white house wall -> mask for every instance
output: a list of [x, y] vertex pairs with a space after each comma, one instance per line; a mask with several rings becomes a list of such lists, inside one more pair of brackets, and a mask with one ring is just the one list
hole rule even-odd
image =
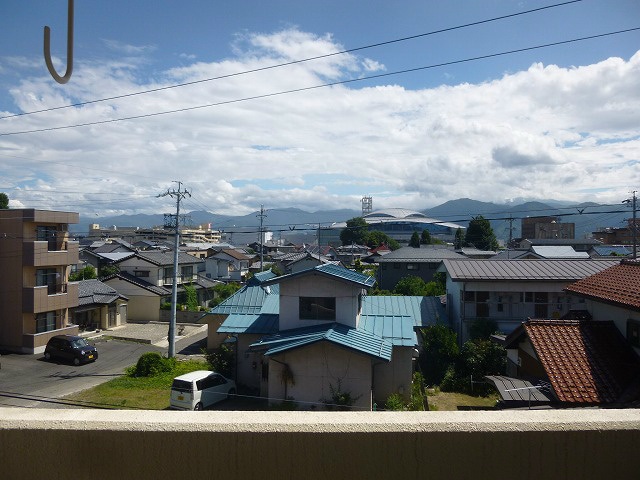
[[392, 362], [374, 361], [373, 369], [374, 387], [373, 385], [374, 397], [374, 401], [378, 404], [378, 408], [383, 408], [386, 401], [390, 395], [396, 393], [401, 394], [408, 401], [410, 397], [412, 381], [413, 367], [413, 347], [406, 347], [394, 346], [392, 352]]
[[[337, 390], [339, 382], [343, 392], [350, 392], [352, 398], [357, 398], [353, 405], [353, 410], [371, 410], [371, 366], [372, 362], [371, 357], [338, 347], [328, 342], [320, 342], [315, 344], [284, 353], [271, 359], [269, 366], [268, 395], [271, 403], [277, 403], [288, 397], [299, 402], [308, 402], [298, 404], [299, 409], [321, 409], [325, 408], [321, 401], [331, 399], [331, 386]], [[293, 383], [285, 384], [282, 379], [283, 363], [288, 364], [293, 376]]]
[[128, 321], [133, 322], [139, 322], [160, 321], [160, 307], [161, 297], [147, 290], [116, 277], [103, 282], [113, 288], [121, 294], [129, 298], [127, 310]]
[[[640, 321], [640, 312], [633, 310], [607, 304], [593, 300], [587, 299], [586, 302], [586, 308], [591, 314], [594, 320], [606, 321], [608, 320], [613, 321], [618, 329], [626, 339], [627, 336], [627, 320], [633, 320]], [[637, 347], [636, 351], [640, 351]]]
[[299, 319], [299, 297], [336, 297], [336, 322], [344, 324], [355, 328], [359, 319], [358, 300], [362, 288], [355, 285], [342, 282], [319, 275], [309, 275], [280, 282], [280, 331], [306, 326], [331, 323], [333, 321], [303, 320]]
[[149, 271], [149, 277], [141, 277], [141, 279], [158, 286], [163, 286], [164, 284], [163, 268], [155, 265], [138, 257], [133, 257], [118, 263], [120, 271], [128, 273], [134, 276], [136, 271]]

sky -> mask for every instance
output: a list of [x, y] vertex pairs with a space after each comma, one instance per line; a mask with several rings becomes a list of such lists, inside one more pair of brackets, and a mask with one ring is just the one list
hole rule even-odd
[[295, 207], [308, 211], [359, 208], [362, 196], [373, 196], [373, 210], [395, 207], [422, 210], [460, 197], [496, 203], [551, 199], [561, 201], [618, 204], [640, 186], [640, 30], [612, 33], [640, 28], [640, 0], [584, 0], [562, 5], [556, 1], [510, 0], [284, 1], [139, 0], [75, 1], [73, 73], [68, 83], [60, 85], [48, 74], [43, 56], [43, 26], [50, 25], [53, 63], [61, 76], [66, 70], [67, 2], [60, 0], [0, 0], [0, 190], [10, 197], [10, 207], [76, 211], [85, 216], [172, 212], [176, 197], [158, 195], [181, 188], [189, 192], [180, 206], [186, 211], [203, 210], [226, 215], [244, 215], [260, 209]]

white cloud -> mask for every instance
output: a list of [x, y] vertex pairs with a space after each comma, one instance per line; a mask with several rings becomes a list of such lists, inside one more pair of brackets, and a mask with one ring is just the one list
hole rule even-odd
[[[226, 214], [250, 213], [262, 203], [269, 208], [293, 206], [307, 209], [358, 208], [361, 195], [372, 194], [376, 208], [395, 206], [420, 209], [464, 196], [491, 202], [520, 197], [577, 201], [594, 200], [593, 189], [599, 189], [597, 201], [619, 200], [640, 184], [640, 119], [640, 92], [636, 85], [640, 72], [640, 52], [629, 59], [610, 58], [593, 65], [569, 68], [538, 64], [489, 82], [410, 91], [396, 84], [365, 88], [352, 84], [279, 95], [272, 94], [361, 76], [386, 68], [375, 60], [346, 54], [243, 75], [233, 74], [309, 57], [325, 55], [344, 49], [329, 35], [319, 36], [293, 29], [271, 34], [242, 34], [234, 42], [234, 56], [217, 62], [196, 62], [163, 72], [154, 83], [141, 83], [144, 60], [97, 61], [85, 65], [66, 86], [58, 86], [45, 76], [24, 78], [10, 90], [18, 111], [29, 111], [226, 75], [224, 79], [41, 114], [0, 120], [0, 132], [48, 128], [216, 104], [210, 107], [128, 121], [31, 134], [0, 137], [0, 172], [6, 185], [20, 185], [21, 189], [6, 192], [21, 204], [102, 214], [171, 211], [171, 201], [155, 198], [178, 179], [195, 192], [188, 206]], [[148, 48], [115, 45], [130, 55], [149, 52]], [[260, 96], [266, 97], [243, 102], [236, 100]]]

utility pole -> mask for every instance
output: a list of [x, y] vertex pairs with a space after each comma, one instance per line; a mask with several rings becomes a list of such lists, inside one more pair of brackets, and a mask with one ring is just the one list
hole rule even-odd
[[637, 198], [636, 193], [638, 192], [634, 190], [632, 193], [632, 198], [624, 200], [623, 203], [632, 203], [632, 222], [630, 226], [632, 231], [633, 253], [633, 259], [635, 260], [637, 257], [637, 234], [638, 228], [636, 222], [637, 218], [636, 217], [636, 210]]
[[178, 189], [168, 190], [164, 193], [156, 196], [159, 197], [170, 196], [176, 199], [176, 211], [174, 227], [175, 227], [174, 250], [173, 275], [172, 284], [171, 311], [171, 315], [169, 324], [168, 339], [169, 341], [168, 354], [169, 359], [175, 357], [175, 341], [176, 319], [177, 297], [177, 287], [179, 248], [179, 229], [180, 207], [180, 201], [187, 196], [191, 197], [190, 191], [182, 190], [182, 182], [178, 181], [173, 181], [178, 184]]
[[263, 269], [264, 250], [263, 243], [263, 219], [267, 216], [264, 212], [264, 207], [261, 203], [260, 209], [260, 213], [256, 216], [260, 219], [260, 229], [259, 233], [260, 237], [260, 271], [264, 270]]

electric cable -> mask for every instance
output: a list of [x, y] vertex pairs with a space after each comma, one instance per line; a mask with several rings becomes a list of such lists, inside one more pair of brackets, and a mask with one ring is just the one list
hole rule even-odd
[[353, 48], [330, 53], [258, 68], [243, 71], [239, 72], [161, 87], [115, 96], [44, 109], [4, 116], [0, 120], [69, 108], [83, 106], [96, 103], [125, 98], [202, 83], [244, 75], [312, 61], [383, 46], [456, 30], [498, 21], [575, 3], [579, 3], [584, 0], [571, 0], [569, 1], [487, 19], [468, 23], [452, 27], [444, 28], [428, 32]]
[[176, 109], [104, 120], [51, 127], [0, 133], [0, 137], [13, 136], [34, 133], [39, 133], [90, 126], [109, 124], [124, 121], [136, 120], [192, 111], [207, 108], [216, 107], [298, 93], [324, 88], [360, 82], [421, 71], [440, 67], [466, 63], [529, 51], [563, 45], [636, 31], [640, 30], [640, 26], [628, 29], [565, 40], [489, 54], [417, 67], [390, 72], [331, 82], [310, 86], [257, 95]]

